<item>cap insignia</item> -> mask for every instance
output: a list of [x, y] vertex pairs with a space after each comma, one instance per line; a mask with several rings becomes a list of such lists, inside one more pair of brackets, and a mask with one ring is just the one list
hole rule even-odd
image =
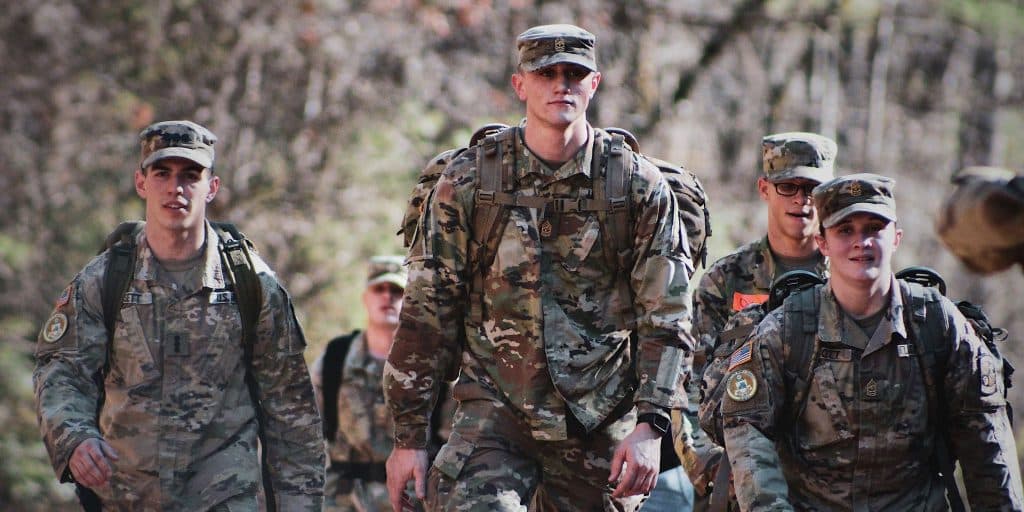
[[851, 184], [849, 192], [852, 197], [858, 197], [862, 195], [862, 188], [861, 183], [855, 182]]
[[554, 50], [557, 52], [564, 52], [566, 48], [566, 42], [564, 38], [559, 38], [555, 40], [554, 45]]

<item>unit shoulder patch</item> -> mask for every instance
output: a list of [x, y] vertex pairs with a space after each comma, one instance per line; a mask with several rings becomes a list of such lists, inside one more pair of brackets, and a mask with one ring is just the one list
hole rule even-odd
[[44, 340], [48, 343], [54, 343], [60, 339], [66, 332], [68, 328], [68, 319], [66, 315], [58, 312], [53, 314], [44, 325], [42, 335]]
[[729, 375], [726, 385], [726, 391], [728, 395], [733, 401], [740, 402], [744, 402], [754, 397], [757, 392], [758, 387], [757, 380], [753, 373], [748, 370], [740, 370]]

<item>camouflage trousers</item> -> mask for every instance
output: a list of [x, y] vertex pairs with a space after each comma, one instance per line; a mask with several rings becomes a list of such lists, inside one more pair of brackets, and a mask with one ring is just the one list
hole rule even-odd
[[455, 414], [452, 434], [435, 459], [428, 478], [427, 510], [471, 512], [536, 510], [541, 511], [637, 511], [646, 496], [613, 499], [610, 494], [614, 488], [607, 483], [613, 451], [636, 426], [636, 412], [630, 403], [593, 432], [586, 434], [575, 420], [570, 420], [569, 439], [562, 441], [541, 441], [533, 439], [528, 425], [510, 408], [497, 401], [478, 399], [461, 402]]

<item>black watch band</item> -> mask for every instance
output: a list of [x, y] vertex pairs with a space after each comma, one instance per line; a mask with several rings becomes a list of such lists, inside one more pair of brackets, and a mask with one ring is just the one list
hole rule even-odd
[[655, 413], [646, 413], [638, 415], [637, 420], [638, 423], [647, 423], [656, 432], [663, 436], [669, 432], [671, 427], [671, 421], [668, 417]]

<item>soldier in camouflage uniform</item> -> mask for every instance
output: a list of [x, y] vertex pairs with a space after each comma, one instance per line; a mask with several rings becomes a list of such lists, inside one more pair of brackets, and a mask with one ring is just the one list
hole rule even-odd
[[[376, 256], [371, 259], [362, 301], [367, 313], [367, 329], [353, 333], [348, 340], [348, 349], [342, 360], [341, 380], [336, 396], [337, 425], [333, 438], [328, 440], [329, 467], [325, 489], [326, 501], [325, 511], [385, 511], [391, 509], [386, 486], [384, 463], [392, 448], [393, 423], [385, 405], [381, 381], [385, 360], [393, 342], [402, 303], [402, 295], [407, 282], [407, 271], [403, 264], [403, 258], [398, 256]], [[444, 428], [431, 437], [433, 454], [440, 446], [438, 435], [447, 435], [455, 407], [451, 398], [440, 400], [440, 417], [435, 423]], [[324, 353], [312, 364], [311, 372], [320, 410], [324, 411]]]
[[[283, 510], [321, 510], [325, 463], [320, 420], [302, 351], [306, 344], [288, 295], [266, 264], [253, 254], [263, 294], [251, 369], [244, 363], [240, 311], [230, 292], [219, 292], [226, 284], [218, 247], [219, 237], [206, 219], [206, 208], [219, 189], [219, 177], [212, 175], [215, 136], [204, 127], [186, 120], [152, 124], [141, 132], [142, 165], [135, 173], [135, 190], [145, 200], [147, 224], [137, 238], [137, 262], [109, 345], [100, 294], [110, 250], [91, 260], [64, 291], [39, 337], [33, 379], [41, 432], [58, 478], [90, 487], [102, 501], [104, 510], [256, 510], [262, 470], [257, 454], [257, 406], [266, 418], [265, 434], [260, 439], [278, 505]], [[251, 370], [259, 386], [260, 403], [254, 403], [244, 379]], [[92, 375], [107, 366], [102, 386], [106, 396], [101, 409], [97, 411], [99, 389]]]
[[1017, 264], [1024, 263], [1024, 175], [1017, 175], [1006, 169], [990, 167], [968, 167], [957, 173], [953, 178], [955, 190], [945, 202], [937, 219], [936, 228], [941, 239], [952, 252], [973, 271], [986, 274], [998, 272]]
[[716, 446], [697, 427], [696, 405], [699, 397], [697, 384], [704, 365], [716, 348], [716, 340], [729, 318], [746, 306], [764, 302], [775, 278], [790, 270], [807, 270], [827, 277], [827, 261], [818, 250], [814, 239], [817, 217], [811, 201], [811, 188], [833, 177], [837, 147], [834, 141], [818, 134], [799, 132], [766, 135], [762, 140], [763, 172], [757, 183], [759, 195], [768, 207], [767, 235], [716, 261], [703, 275], [694, 296], [694, 335], [698, 343], [698, 356], [695, 365], [695, 380], [689, 385], [690, 405], [686, 418], [675, 418], [676, 423], [687, 422], [691, 424], [680, 429], [676, 447], [699, 496], [695, 508], [700, 511], [706, 507], [709, 495], [707, 489], [713, 478], [721, 455], [721, 448]]
[[[726, 451], [733, 467], [738, 499], [743, 510], [846, 510], [947, 511], [944, 486], [937, 464], [946, 429], [952, 458], [960, 461], [972, 510], [1022, 510], [1024, 494], [997, 360], [954, 305], [936, 291], [926, 296], [905, 281], [895, 280], [891, 261], [903, 234], [897, 227], [892, 179], [872, 174], [851, 174], [823, 184], [814, 189], [814, 201], [822, 222], [817, 244], [830, 261], [830, 282], [790, 297], [760, 323], [750, 340], [732, 355], [722, 405]], [[926, 347], [945, 347], [942, 373], [928, 369], [926, 354], [942, 354]], [[932, 304], [926, 309], [921, 308], [926, 299]], [[803, 315], [804, 308], [817, 317]]]
[[[384, 388], [396, 424], [395, 449], [388, 461], [388, 484], [394, 510], [400, 510], [401, 490], [414, 477], [417, 495], [426, 496], [429, 510], [524, 510], [535, 496], [540, 510], [636, 510], [658, 477], [660, 437], [668, 425], [669, 410], [686, 404], [682, 386], [692, 357], [688, 278], [693, 269], [673, 194], [655, 166], [639, 158], [626, 190], [634, 224], [633, 264], [619, 272], [610, 268], [597, 212], [553, 212], [554, 208], [509, 207], [493, 262], [484, 270], [474, 266], [469, 245], [477, 184], [476, 145], [455, 158], [438, 181], [409, 258], [410, 276], [397, 337], [386, 366]], [[514, 128], [520, 150], [502, 154], [514, 159], [517, 197], [578, 198], [590, 187], [594, 140], [607, 140], [607, 133], [591, 127], [584, 113], [602, 77], [596, 70], [593, 34], [572, 25], [550, 25], [531, 28], [518, 36], [519, 68], [512, 76], [512, 86], [527, 108], [525, 127]], [[459, 404], [450, 438], [434, 460], [427, 489], [426, 421], [450, 364], [462, 365], [453, 393]], [[480, 271], [483, 288], [466, 289]]]

